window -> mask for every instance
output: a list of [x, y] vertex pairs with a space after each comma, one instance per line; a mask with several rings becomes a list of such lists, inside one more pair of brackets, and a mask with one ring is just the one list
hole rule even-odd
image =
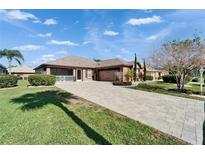
[[68, 69], [68, 75], [72, 76], [73, 74], [73, 69]]
[[92, 77], [92, 71], [93, 70], [89, 69], [87, 71], [87, 77], [90, 78]]

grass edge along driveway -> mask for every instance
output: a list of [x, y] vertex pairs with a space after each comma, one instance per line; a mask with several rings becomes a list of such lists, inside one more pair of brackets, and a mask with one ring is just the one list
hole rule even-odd
[[30, 88], [26, 87], [26, 82], [21, 81], [18, 88], [1, 90], [0, 93], [0, 144], [187, 144], [187, 143], [176, 138], [163, 133], [155, 129], [123, 116], [97, 105], [74, 96], [73, 95], [54, 87], [40, 88]]
[[[198, 96], [194, 96], [183, 93], [176, 92], [172, 91], [165, 90], [165, 88], [176, 88], [176, 84], [170, 83], [165, 83], [162, 81], [152, 81], [154, 82], [140, 83], [136, 86], [130, 88], [144, 91], [157, 93], [169, 95], [180, 97], [182, 97], [192, 99], [200, 100], [204, 101], [205, 99], [205, 98], [199, 97]], [[199, 85], [195, 85], [191, 83], [190, 83], [186, 85], [185, 84], [185, 89], [187, 89], [193, 91], [195, 93], [199, 93], [200, 89]], [[203, 86], [203, 90], [205, 93], [205, 89]]]

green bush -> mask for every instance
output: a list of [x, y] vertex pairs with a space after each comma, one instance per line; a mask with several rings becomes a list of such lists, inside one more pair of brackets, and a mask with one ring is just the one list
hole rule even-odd
[[13, 75], [0, 75], [0, 88], [3, 88], [12, 87], [16, 86], [18, 81], [18, 77]]
[[168, 83], [176, 83], [176, 76], [174, 75], [164, 75], [163, 77], [162, 75], [163, 82]]
[[34, 75], [30, 75], [28, 78], [28, 82], [29, 80], [30, 85], [35, 86], [50, 86], [55, 84], [56, 80], [55, 76], [51, 75], [41, 74], [36, 74]]
[[153, 76], [149, 75], [147, 75], [146, 78], [146, 80], [153, 80]]
[[192, 80], [192, 82], [198, 82], [199, 81], [197, 77], [194, 77]]
[[[177, 83], [176, 80], [176, 75], [170, 74], [168, 75], [166, 75], [162, 76], [163, 81], [166, 83]], [[189, 76], [188, 75], [185, 79], [185, 84], [191, 81], [191, 77]]]
[[132, 82], [125, 82], [115, 81], [114, 80], [113, 85], [124, 86], [132, 85]]

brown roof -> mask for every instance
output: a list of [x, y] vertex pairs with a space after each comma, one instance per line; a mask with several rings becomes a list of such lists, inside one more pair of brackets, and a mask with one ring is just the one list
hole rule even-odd
[[95, 68], [96, 66], [96, 62], [93, 61], [89, 59], [83, 57], [75, 56], [66, 56], [66, 57], [59, 59], [57, 59], [57, 60], [46, 63], [45, 65], [56, 65], [63, 66], [78, 67], [91, 68]]
[[101, 68], [105, 67], [122, 66], [132, 66], [133, 64], [133, 63], [117, 58], [105, 60], [99, 61], [101, 62], [96, 62], [92, 60], [83, 57], [75, 56], [68, 56], [63, 58], [43, 64], [35, 68], [36, 69], [37, 69], [45, 65], [56, 66], [67, 66], [74, 67], [91, 68]]
[[97, 68], [105, 67], [116, 66], [123, 65], [127, 66], [131, 66], [133, 65], [128, 62], [124, 60], [117, 58], [113, 58], [115, 59], [102, 60], [104, 61], [97, 62]]

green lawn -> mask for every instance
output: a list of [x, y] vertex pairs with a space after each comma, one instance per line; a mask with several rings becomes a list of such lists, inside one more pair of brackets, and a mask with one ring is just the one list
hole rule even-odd
[[[171, 95], [176, 96], [188, 98], [200, 100], [204, 100], [204, 98], [197, 97], [188, 95], [188, 94], [181, 93], [172, 91], [168, 91], [164, 89], [169, 88], [176, 88], [176, 84], [172, 83], [165, 83], [162, 81], [157, 81], [153, 82], [141, 83], [135, 87], [133, 88], [136, 89], [146, 91], [159, 93]], [[185, 89], [189, 90], [194, 94], [200, 94], [200, 83], [193, 83], [191, 82], [185, 85]], [[203, 95], [205, 95], [205, 87], [203, 87]]]
[[93, 104], [87, 101], [78, 98], [70, 94], [56, 88], [30, 88], [26, 87], [26, 83], [21, 81], [18, 88], [0, 90], [0, 144], [186, 144], [185, 142], [160, 132], [152, 128], [130, 119], [126, 117], [122, 116], [102, 107]]

